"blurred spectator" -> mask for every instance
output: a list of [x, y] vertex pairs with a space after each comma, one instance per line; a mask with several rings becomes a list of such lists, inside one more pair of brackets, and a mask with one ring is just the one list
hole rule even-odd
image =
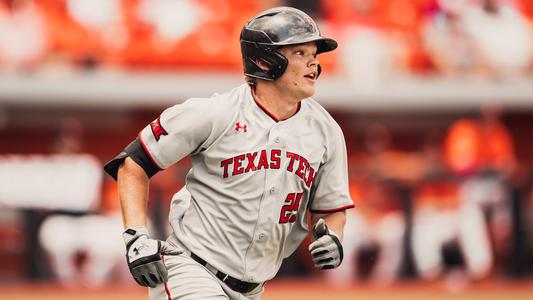
[[322, 0], [324, 15], [335, 29], [343, 44], [338, 62], [343, 67], [342, 71], [348, 75], [353, 85], [357, 85], [357, 89], [374, 90], [379, 88], [381, 84], [399, 75], [410, 72], [412, 68], [418, 68], [422, 64], [420, 43], [417, 31], [421, 15], [421, 9], [426, 1], [417, 1], [395, 0], [387, 1], [365, 0]]
[[108, 63], [115, 62], [115, 56], [126, 48], [131, 38], [128, 33], [125, 17], [125, 9], [123, 1], [119, 0], [66, 0], [66, 6], [69, 16], [86, 30], [91, 40], [89, 45], [90, 47], [87, 59], [93, 60], [93, 63], [108, 62]]
[[345, 46], [341, 50], [340, 64], [343, 68], [343, 72], [347, 74], [350, 81], [350, 85], [355, 85], [359, 88], [365, 90], [374, 90], [380, 87], [381, 85], [393, 71], [393, 64], [392, 51], [394, 47], [391, 40], [387, 37], [387, 33], [377, 28], [367, 28], [354, 26], [350, 28], [346, 28], [343, 34], [343, 38], [346, 42]]
[[[122, 266], [122, 274], [128, 273], [123, 262], [124, 245], [119, 238], [122, 232], [121, 218], [115, 182], [107, 182], [98, 207], [94, 208], [91, 212], [75, 212], [62, 211], [49, 215], [43, 222], [39, 230], [39, 241], [50, 260], [50, 264], [57, 280], [63, 285], [73, 285], [80, 284], [94, 287], [108, 282], [113, 271]], [[64, 155], [80, 155], [96, 162], [92, 156], [83, 152], [83, 125], [75, 118], [65, 118], [61, 123], [57, 139], [53, 146], [53, 153]], [[99, 184], [94, 188], [100, 188]], [[98, 168], [102, 168], [101, 164]]]
[[457, 120], [449, 129], [446, 137], [445, 152], [445, 157], [447, 165], [452, 171], [461, 176], [470, 177], [482, 173], [497, 173], [505, 179], [512, 175], [515, 169], [516, 159], [514, 153], [514, 145], [512, 136], [500, 119], [501, 115], [501, 107], [496, 104], [487, 104], [482, 107], [480, 115], [477, 119], [471, 118], [465, 118]]
[[[144, 22], [151, 25], [155, 30], [154, 36], [152, 42], [159, 42], [159, 46], [155, 49], [159, 51], [165, 51], [165, 43], [172, 43], [181, 39], [198, 29], [200, 22], [200, 16], [202, 12], [197, 4], [193, 1], [185, 0], [181, 1], [163, 0], [140, 0], [137, 10], [138, 18]], [[176, 16], [180, 16], [178, 19]]]
[[0, 3], [0, 62], [1, 68], [8, 70], [32, 70], [41, 62], [47, 50], [47, 45], [46, 34], [42, 15], [35, 4], [33, 0], [2, 0]]
[[[39, 231], [39, 239], [50, 260], [52, 269], [59, 283], [68, 286], [82, 285], [90, 287], [95, 287], [115, 281], [119, 278], [128, 278], [128, 272], [123, 261], [124, 246], [119, 237], [122, 233], [121, 216], [117, 205], [113, 204], [118, 199], [115, 182], [106, 182], [102, 206], [98, 213], [79, 216], [64, 214], [54, 214], [46, 218]], [[118, 272], [123, 276], [118, 276], [114, 271]]]
[[508, 1], [500, 0], [476, 0], [473, 5], [469, 5], [464, 15], [464, 25], [467, 32], [473, 39], [478, 50], [484, 62], [489, 69], [491, 77], [500, 78], [518, 78], [523, 75], [531, 65], [533, 54], [533, 35], [530, 24], [517, 8]]
[[406, 226], [403, 210], [403, 205], [398, 192], [398, 181], [410, 180], [401, 173], [408, 173], [411, 157], [390, 149], [390, 132], [384, 125], [376, 123], [368, 125], [365, 129], [364, 136], [365, 153], [351, 153], [350, 162], [350, 192], [357, 208], [347, 213], [347, 219], [345, 229], [344, 249], [345, 261], [340, 267], [327, 273], [327, 278], [331, 284], [340, 285], [345, 285], [364, 277], [361, 256], [366, 254], [366, 268], [370, 270], [369, 280], [380, 285], [391, 283], [398, 275], [403, 256], [403, 242]]
[[425, 48], [429, 55], [437, 71], [442, 75], [452, 77], [477, 76], [481, 76], [483, 70], [479, 54], [474, 40], [466, 31], [463, 20], [463, 14], [467, 6], [466, 0], [438, 0], [440, 10], [439, 10], [426, 19], [425, 23], [422, 27], [422, 36]]
[[[450, 217], [459, 243], [462, 250], [469, 278], [481, 279], [489, 275], [493, 268], [495, 254], [500, 256], [508, 252], [511, 226], [510, 192], [508, 181], [513, 174], [515, 167], [514, 147], [512, 137], [499, 118], [500, 110], [498, 106], [488, 105], [483, 107], [481, 115], [478, 120], [467, 118], [458, 120], [450, 127], [445, 140], [444, 149], [445, 161], [447, 165], [462, 181], [458, 193], [458, 209], [455, 216]], [[427, 270], [428, 277], [435, 273], [429, 266]], [[438, 228], [445, 228], [441, 223]], [[484, 219], [488, 221], [489, 227]]]
[[[489, 275], [493, 263], [491, 251], [490, 240], [486, 230], [482, 211], [472, 206], [461, 203], [458, 198], [458, 186], [452, 182], [434, 180], [425, 183], [418, 188], [415, 198], [415, 209], [413, 222], [412, 245], [417, 270], [420, 277], [427, 280], [435, 280], [445, 273], [446, 263], [454, 265], [453, 272], [448, 273], [458, 286], [449, 286], [455, 288], [462, 286], [469, 279], [482, 279]], [[466, 266], [466, 274], [456, 268], [461, 264]]]
[[65, 117], [61, 122], [56, 139], [53, 144], [51, 148], [51, 153], [58, 154], [78, 154], [83, 152], [84, 145], [83, 142], [84, 131], [82, 123], [78, 119], [70, 117]]
[[331, 22], [337, 32], [336, 34], [344, 42], [338, 60], [343, 72], [348, 75], [351, 82], [359, 88], [372, 90], [378, 88], [388, 74], [393, 71], [393, 54], [394, 46], [388, 32], [385, 30], [386, 19], [381, 13], [380, 6], [376, 1], [370, 0], [353, 0], [337, 1], [323, 0], [324, 14]]
[[[447, 265], [452, 264], [454, 268], [460, 261], [454, 253], [461, 251], [466, 260], [472, 260], [477, 256], [483, 257], [487, 247], [487, 239], [481, 226], [482, 216], [476, 213], [461, 213], [460, 204], [458, 198], [458, 185], [451, 177], [444, 164], [442, 146], [442, 137], [439, 133], [428, 132], [423, 147], [422, 155], [426, 166], [424, 174], [414, 189], [413, 198], [413, 213], [411, 247], [413, 251], [415, 266], [419, 276], [423, 279], [428, 280], [436, 279], [443, 275]], [[465, 276], [455, 276], [458, 272], [450, 272], [458, 286], [451, 286], [451, 288], [458, 288], [465, 284]], [[470, 225], [463, 222], [473, 222], [476, 227], [465, 230]], [[481, 251], [472, 247], [481, 247]], [[456, 261], [450, 261], [449, 257]], [[454, 252], [449, 250], [460, 250]]]

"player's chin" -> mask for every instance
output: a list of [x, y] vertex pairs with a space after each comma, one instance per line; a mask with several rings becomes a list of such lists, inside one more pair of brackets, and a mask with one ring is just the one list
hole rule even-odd
[[302, 88], [301, 92], [302, 94], [302, 99], [308, 98], [314, 95], [315, 93], [315, 89], [314, 85], [304, 85]]

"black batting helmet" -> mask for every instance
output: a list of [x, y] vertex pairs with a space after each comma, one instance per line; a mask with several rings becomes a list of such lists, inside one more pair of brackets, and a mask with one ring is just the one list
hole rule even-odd
[[[288, 61], [282, 54], [277, 51], [281, 46], [300, 44], [310, 42], [316, 42], [317, 48], [317, 54], [325, 52], [331, 51], [337, 48], [337, 42], [333, 39], [322, 37], [316, 24], [307, 14], [295, 8], [287, 7], [277, 7], [262, 12], [246, 23], [241, 32], [240, 37], [240, 41], [244, 70], [244, 74], [253, 77], [268, 80], [274, 80], [280, 77], [287, 67]], [[257, 59], [261, 60], [269, 66], [269, 70], [265, 71], [256, 64]]]

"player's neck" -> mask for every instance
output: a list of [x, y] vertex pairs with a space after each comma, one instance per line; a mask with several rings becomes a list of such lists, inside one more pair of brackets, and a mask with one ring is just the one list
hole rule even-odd
[[283, 93], [277, 89], [272, 86], [268, 85], [261, 85], [253, 88], [254, 92], [254, 96], [255, 100], [259, 103], [279, 120], [283, 120], [287, 119], [291, 117], [298, 111], [299, 105], [299, 100], [292, 96]]

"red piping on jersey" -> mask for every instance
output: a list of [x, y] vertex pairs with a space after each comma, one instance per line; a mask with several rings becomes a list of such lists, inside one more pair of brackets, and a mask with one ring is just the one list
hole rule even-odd
[[[259, 107], [261, 109], [276, 122], [280, 122], [280, 119], [278, 118], [264, 107], [258, 100], [258, 99], [255, 93], [255, 88], [253, 85], [251, 88], [253, 98], [255, 102]], [[296, 114], [300, 109], [301, 105], [301, 101], [299, 101], [297, 105], [297, 109], [295, 113], [293, 114]]]
[[[168, 287], [167, 282], [164, 282], [165, 289], [167, 294], [168, 300], [173, 300], [171, 296], [170, 291]], [[164, 256], [162, 255], [161, 257], [164, 264]]]
[[332, 213], [348, 209], [353, 208], [354, 208], [354, 204], [352, 204], [350, 205], [344, 206], [339, 208], [323, 210], [314, 210], [310, 209], [311, 212], [314, 213]]
[[155, 160], [152, 155], [149, 151], [147, 147], [144, 143], [142, 139], [142, 137], [141, 133], [138, 134], [140, 143], [142, 146], [144, 150], [148, 155], [156, 167], [157, 167], [161, 170], [163, 170]]

